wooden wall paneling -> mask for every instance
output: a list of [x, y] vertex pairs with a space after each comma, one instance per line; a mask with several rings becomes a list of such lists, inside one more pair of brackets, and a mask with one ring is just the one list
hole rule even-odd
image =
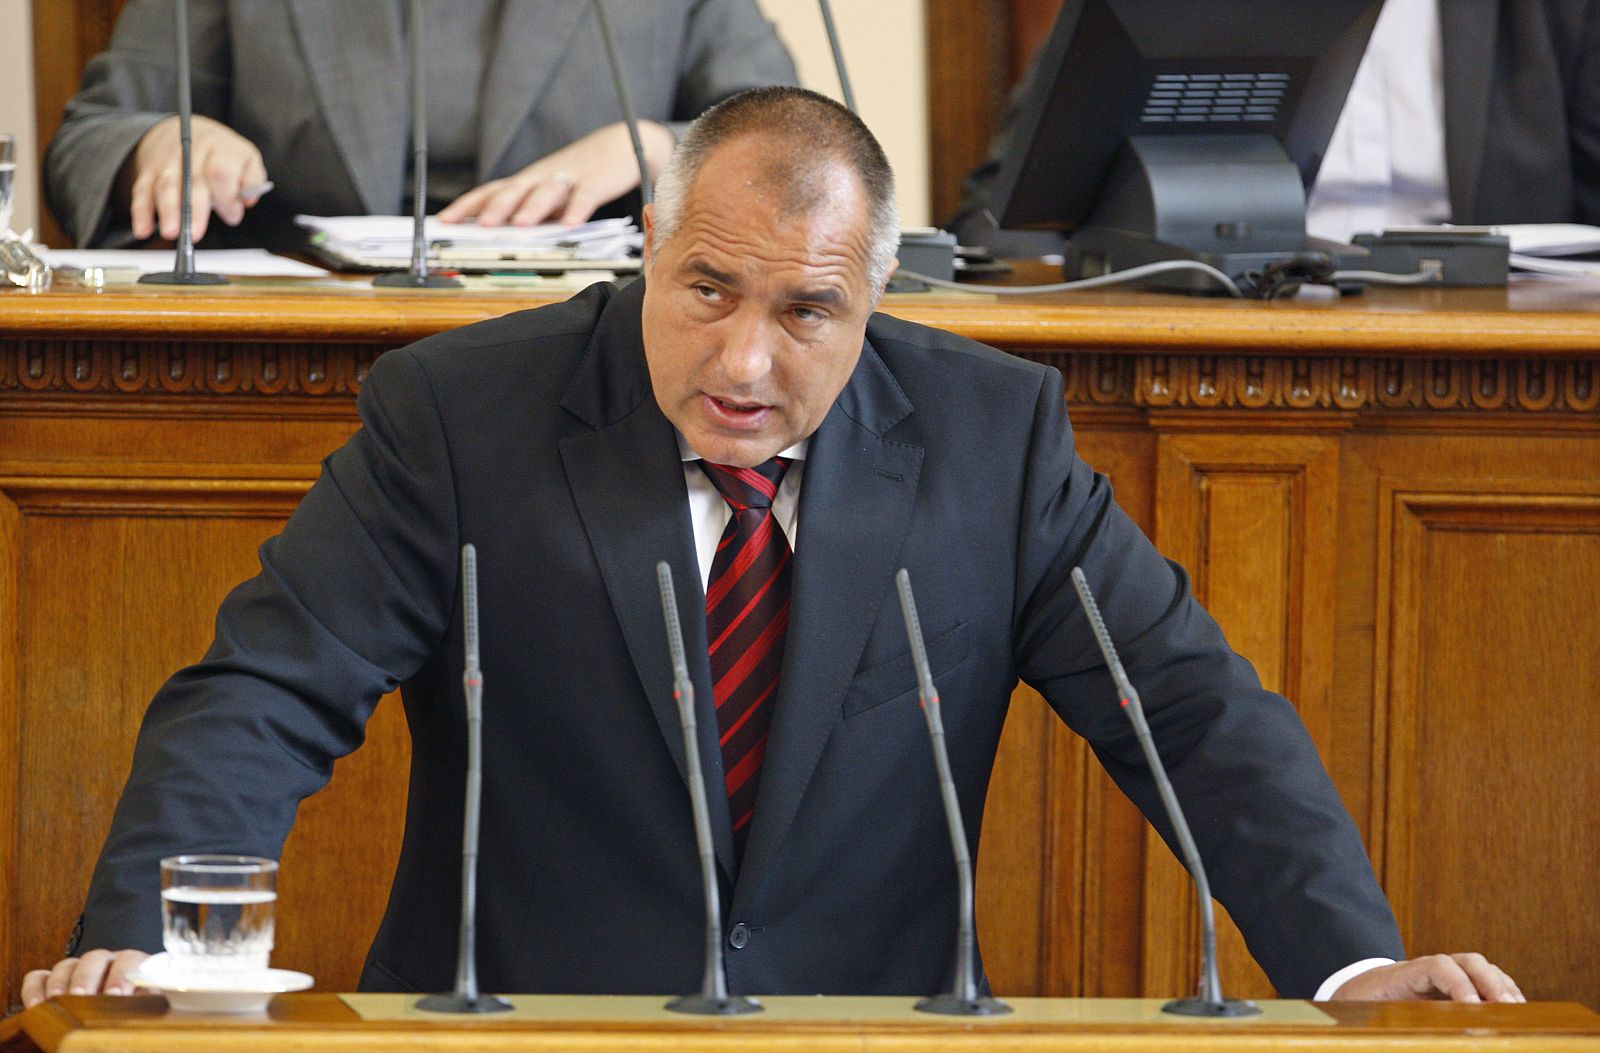
[[[79, 88], [83, 70], [89, 59], [106, 47], [116, 20], [127, 0], [33, 0], [32, 12], [37, 135], [41, 156], [60, 125], [66, 104]], [[63, 247], [69, 242], [45, 203], [40, 204], [40, 235], [50, 246]]]
[[1385, 782], [1374, 796], [1374, 830], [1381, 831], [1383, 880], [1412, 953], [1478, 948], [1509, 970], [1531, 997], [1595, 999], [1600, 990], [1600, 882], [1600, 825], [1594, 803], [1600, 799], [1600, 662], [1592, 635], [1575, 627], [1592, 623], [1600, 599], [1600, 482], [1592, 474], [1585, 480], [1503, 480], [1474, 476], [1454, 480], [1385, 478], [1380, 489], [1375, 697], [1380, 713], [1372, 768]]
[[[27, 588], [3, 613], [6, 631], [21, 631], [14, 695], [19, 724], [17, 769], [5, 792], [15, 796], [20, 857], [4, 914], [15, 934], [0, 973], [13, 996], [22, 971], [55, 961], [62, 951], [128, 769], [135, 733], [149, 698], [173, 671], [200, 656], [211, 639], [214, 609], [226, 591], [256, 570], [255, 550], [264, 537], [277, 531], [309, 484], [308, 469], [289, 470], [289, 478], [128, 478], [66, 475], [53, 463], [19, 474], [0, 475], [0, 493], [19, 526], [1, 534]], [[369, 727], [367, 747], [338, 765], [333, 787], [309, 801], [285, 851], [276, 961], [315, 972], [324, 988], [354, 989], [368, 938], [375, 929], [398, 850], [410, 749], [397, 706], [388, 703]], [[360, 895], [328, 895], [328, 889], [361, 889]]]
[[[1054, 975], [1059, 978], [1048, 994], [1093, 997], [1125, 996], [1139, 991], [1143, 965], [1143, 884], [1146, 820], [1109, 777], [1082, 743], [1085, 757], [1083, 870], [1084, 876], [1081, 959], [1058, 965]], [[1153, 534], [1156, 504], [1156, 436], [1151, 432], [1144, 413], [1094, 402], [1094, 392], [1120, 391], [1118, 384], [1106, 382], [1105, 367], [1131, 366], [1131, 362], [1101, 361], [1091, 368], [1083, 355], [1062, 364], [1068, 377], [1069, 407], [1078, 452], [1090, 465], [1110, 479], [1118, 504], [1148, 536]], [[1078, 986], [1069, 988], [1066, 980], [1075, 971]]]
[[[1292, 699], [1320, 745], [1330, 740], [1333, 663], [1334, 547], [1340, 450], [1335, 436], [1262, 433], [1206, 434], [1165, 431], [1159, 438], [1156, 542], [1164, 554], [1184, 565], [1192, 576], [1195, 594], [1224, 628], [1232, 645], [1255, 665], [1264, 685]], [[1152, 830], [1147, 833], [1144, 992], [1152, 996], [1188, 992], [1199, 956], [1198, 919], [1190, 877]], [[1219, 911], [1219, 943], [1225, 989], [1237, 997], [1272, 997], [1272, 986], [1251, 959], [1235, 926]], [[1182, 420], [1156, 422], [1161, 429]]]
[[947, 222], [959, 204], [963, 177], [984, 158], [1010, 81], [1011, 32], [1005, 0], [931, 0], [925, 12], [926, 53], [928, 76], [930, 207], [934, 224]]
[[[21, 742], [20, 661], [20, 612], [22, 603], [20, 585], [20, 550], [21, 514], [15, 503], [0, 489], [0, 741], [6, 745], [0, 749], [0, 904], [14, 902], [19, 888], [21, 764], [17, 744]], [[0, 1012], [16, 1002], [18, 991], [12, 979], [19, 976], [17, 931], [12, 909], [0, 906]]]

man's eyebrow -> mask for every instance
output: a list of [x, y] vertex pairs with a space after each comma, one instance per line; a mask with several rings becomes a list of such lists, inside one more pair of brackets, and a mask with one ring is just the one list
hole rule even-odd
[[702, 259], [695, 259], [690, 261], [689, 266], [691, 270], [725, 286], [735, 287], [739, 284], [736, 276], [718, 269]]
[[815, 287], [796, 287], [787, 291], [786, 299], [791, 302], [814, 304], [819, 306], [834, 307], [841, 306], [845, 301], [845, 295], [838, 289], [831, 286], [817, 286]]

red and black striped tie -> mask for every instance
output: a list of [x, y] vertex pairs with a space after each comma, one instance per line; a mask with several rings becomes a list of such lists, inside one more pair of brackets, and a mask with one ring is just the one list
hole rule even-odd
[[749, 832], [782, 664], [790, 604], [791, 548], [770, 507], [789, 462], [775, 457], [753, 468], [736, 468], [700, 461], [701, 467], [732, 508], [733, 514], [719, 541], [707, 589], [707, 634], [726, 785], [736, 845], [741, 857]]

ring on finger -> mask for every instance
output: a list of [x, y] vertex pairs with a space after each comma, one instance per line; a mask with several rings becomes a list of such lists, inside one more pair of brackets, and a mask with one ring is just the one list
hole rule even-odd
[[551, 173], [548, 177], [549, 181], [556, 183], [565, 189], [570, 191], [573, 187], [575, 183], [575, 178], [571, 175], [563, 171], [557, 171]]

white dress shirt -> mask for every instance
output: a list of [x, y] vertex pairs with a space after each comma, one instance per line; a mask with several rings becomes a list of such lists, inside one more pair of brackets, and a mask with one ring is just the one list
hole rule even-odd
[[1354, 233], [1377, 232], [1396, 226], [1445, 223], [1451, 220], [1445, 148], [1439, 0], [1386, 0], [1378, 19], [1308, 200], [1308, 232], [1317, 236], [1347, 242]]
[[[689, 506], [703, 588], [708, 588], [712, 565], [719, 540], [732, 514], [731, 507], [697, 463], [704, 458], [692, 449], [680, 431], [677, 436], [688, 492]], [[780, 452], [778, 456], [791, 459], [773, 503], [774, 516], [794, 552], [797, 543], [798, 499], [810, 439], [804, 440]], [[1389, 958], [1369, 958], [1348, 965], [1331, 976], [1318, 989], [1314, 1000], [1326, 1000], [1346, 981], [1374, 967], [1393, 963]]]

